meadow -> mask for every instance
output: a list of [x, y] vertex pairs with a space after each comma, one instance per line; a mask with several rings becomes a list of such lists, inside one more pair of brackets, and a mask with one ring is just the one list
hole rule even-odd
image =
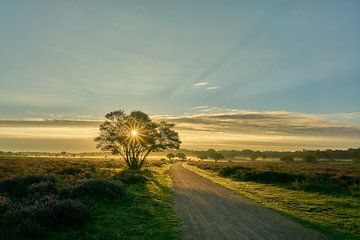
[[271, 162], [221, 162], [197, 161], [185, 164], [186, 168], [199, 174], [202, 176], [231, 189], [265, 206], [273, 209], [290, 216], [303, 223], [319, 229], [328, 234], [334, 239], [360, 239], [360, 164], [350, 162], [321, 162], [313, 164], [300, 161], [291, 163]]
[[1, 157], [0, 165], [0, 239], [141, 239], [177, 239], [179, 235], [177, 219], [171, 209], [172, 190], [170, 177], [165, 173], [170, 165], [164, 161], [149, 161], [143, 171], [137, 172], [128, 171], [119, 159], [90, 158], [42, 157]]

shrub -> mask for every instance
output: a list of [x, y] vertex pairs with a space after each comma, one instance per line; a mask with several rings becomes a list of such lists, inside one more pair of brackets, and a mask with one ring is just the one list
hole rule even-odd
[[0, 182], [0, 193], [6, 194], [10, 196], [11, 197], [22, 198], [27, 196], [28, 194], [28, 188], [30, 185], [42, 182], [51, 182], [55, 183], [55, 181], [54, 177], [48, 176], [40, 176], [22, 175], [24, 176], [19, 176]]
[[294, 162], [294, 158], [291, 156], [284, 156], [280, 158], [280, 161], [288, 163], [293, 162]]
[[71, 197], [80, 198], [108, 199], [115, 199], [123, 196], [125, 190], [123, 185], [121, 181], [101, 180], [83, 180], [78, 182], [73, 185], [69, 185], [63, 189], [63, 194]]
[[122, 171], [114, 178], [118, 180], [119, 180], [124, 183], [129, 184], [135, 184], [144, 183], [146, 182], [146, 178], [141, 174], [137, 172], [127, 171]]
[[62, 175], [76, 175], [81, 173], [82, 171], [82, 169], [78, 168], [64, 168], [66, 169], [61, 169], [61, 170], [57, 172], [57, 174]]
[[152, 166], [159, 167], [163, 167], [161, 166], [165, 164], [166, 163], [159, 161], [155, 162], [154, 162], [150, 165]]
[[0, 195], [0, 217], [6, 212], [10, 203], [10, 200], [9, 199], [5, 197]]
[[246, 171], [250, 171], [251, 169], [251, 168], [240, 166], [230, 166], [226, 167], [220, 168], [219, 172], [219, 176], [225, 177], [235, 175], [239, 175], [239, 173], [241, 170]]
[[30, 234], [35, 234], [34, 239], [36, 235], [41, 235], [41, 231], [45, 229], [57, 229], [65, 227], [74, 227], [83, 225], [90, 217], [90, 210], [79, 201], [69, 199], [63, 200], [56, 199], [54, 196], [47, 196], [34, 204], [29, 206], [23, 205], [15, 205], [4, 214], [1, 220], [1, 225], [10, 231], [14, 235], [28, 236], [25, 238], [28, 239]]
[[35, 183], [29, 186], [27, 190], [28, 194], [36, 196], [41, 196], [46, 195], [57, 192], [57, 187], [55, 183], [51, 181], [41, 181], [43, 182]]

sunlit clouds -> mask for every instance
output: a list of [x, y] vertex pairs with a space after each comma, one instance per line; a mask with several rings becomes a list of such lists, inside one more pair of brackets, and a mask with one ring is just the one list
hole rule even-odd
[[[176, 128], [183, 143], [182, 147], [192, 149], [205, 149], [209, 148], [226, 149], [281, 150], [315, 149], [359, 147], [360, 143], [360, 125], [339, 122], [339, 113], [335, 120], [330, 120], [332, 114], [322, 115], [287, 112], [283, 111], [271, 112], [261, 112], [230, 109], [226, 110], [220, 108], [205, 106], [199, 106], [193, 108], [197, 113], [178, 116], [152, 116], [155, 121], [165, 120], [176, 124]], [[64, 121], [39, 120], [35, 121], [0, 121], [0, 142], [3, 149], [18, 150], [59, 151], [96, 151], [93, 141], [98, 132], [98, 127], [101, 121]], [[129, 126], [129, 138], [141, 139], [141, 126]], [[345, 114], [348, 121], [350, 116]], [[354, 112], [351, 116], [358, 116]]]
[[[164, 119], [174, 122], [182, 140], [184, 148], [234, 148], [271, 149], [336, 148], [359, 147], [360, 103], [360, 13], [360, 1], [328, 1], [324, 4], [317, 1], [283, 1], [279, 4], [264, 0], [254, 1], [156, 1], [110, 1], [105, 4], [101, 1], [22, 1], [0, 1], [0, 150], [96, 151], [93, 139], [97, 135], [99, 124], [106, 113], [119, 109], [126, 111], [141, 110], [159, 120]], [[134, 137], [130, 128], [128, 135], [135, 139], [141, 139], [141, 128]]]

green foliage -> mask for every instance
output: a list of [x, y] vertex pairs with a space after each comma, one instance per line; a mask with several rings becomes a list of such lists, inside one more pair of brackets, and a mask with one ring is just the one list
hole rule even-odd
[[165, 156], [169, 159], [168, 160], [172, 161], [171, 160], [176, 157], [175, 154], [171, 153], [169, 153]]
[[43, 182], [35, 183], [33, 184], [28, 187], [27, 191], [30, 196], [38, 197], [50, 194], [54, 194], [57, 193], [57, 186], [54, 181], [41, 181]]
[[140, 111], [133, 111], [128, 115], [120, 110], [106, 114], [106, 119], [100, 126], [100, 133], [95, 139], [98, 148], [104, 151], [109, 151], [115, 154], [120, 154], [123, 158], [125, 162], [130, 169], [140, 169], [145, 162], [148, 155], [154, 151], [162, 151], [168, 149], [178, 149], [181, 143], [177, 132], [173, 130], [175, 124], [170, 124], [163, 121], [159, 123], [153, 122], [148, 115]]
[[208, 159], [212, 159], [216, 161], [221, 159], [225, 159], [225, 158], [222, 153], [215, 151], [217, 150], [212, 149], [208, 149], [206, 152], [202, 152], [202, 153], [198, 155], [198, 158], [203, 159], [201, 160]]
[[[43, 198], [30, 205], [14, 205], [8, 208], [8, 209], [3, 215], [0, 221], [1, 225], [0, 230], [5, 234], [4, 238], [13, 238], [17, 236], [27, 237], [29, 233], [35, 234], [35, 238], [44, 237], [42, 231], [49, 229], [54, 229], [75, 226], [80, 226], [87, 222], [90, 217], [90, 210], [83, 204], [79, 201], [68, 199], [58, 199], [52, 195]], [[4, 232], [5, 227], [8, 231]]]
[[177, 153], [176, 155], [176, 159], [177, 158], [180, 160], [186, 160], [186, 155], [183, 153]]
[[29, 188], [30, 190], [32, 189], [31, 185], [36, 184], [43, 182], [50, 182], [54, 183], [55, 182], [55, 178], [50, 176], [42, 176], [22, 175], [0, 182], [0, 194], [6, 194], [11, 197], [20, 198], [27, 197]]
[[[51, 239], [55, 240], [76, 239], [98, 240], [103, 239], [177, 239], [178, 234], [176, 220], [171, 208], [171, 185], [163, 180], [165, 170], [168, 165], [163, 163], [155, 167], [150, 161], [146, 166], [157, 171], [163, 171], [161, 175], [156, 175], [151, 171], [132, 172], [131, 176], [127, 175], [128, 171], [119, 171], [126, 168], [115, 159], [85, 158], [78, 159], [66, 158], [40, 158], [12, 157], [10, 158], [0, 158], [0, 239], [8, 240], [13, 239]], [[24, 170], [34, 175], [22, 175]], [[120, 182], [118, 175], [125, 176]]]
[[65, 186], [62, 192], [63, 195], [68, 196], [72, 198], [84, 198], [105, 199], [116, 199], [121, 197], [124, 195], [125, 189], [124, 185], [119, 181], [99, 179], [92, 179], [90, 180], [82, 180], [68, 186]]
[[[294, 158], [302, 158], [307, 155], [312, 155], [316, 156], [318, 160], [322, 160], [331, 161], [342, 159], [360, 159], [360, 148], [355, 149], [351, 148], [346, 150], [331, 150], [331, 149], [320, 151], [322, 150], [312, 150], [290, 151], [255, 151], [247, 149], [245, 150], [218, 150], [226, 159], [238, 159], [251, 158], [251, 156], [256, 156], [264, 158], [262, 159], [270, 158], [274, 158], [279, 159], [285, 156], [290, 156]], [[190, 155], [199, 156], [207, 155], [208, 151], [199, 151], [187, 150], [186, 149], [186, 154]], [[185, 151], [183, 148], [182, 151]]]
[[218, 173], [222, 177], [228, 177], [240, 181], [252, 181], [262, 183], [275, 184], [285, 188], [301, 190], [312, 192], [317, 192], [325, 194], [351, 196], [360, 196], [360, 170], [358, 165], [354, 164], [350, 165], [325, 163], [324, 164], [294, 163], [290, 164], [282, 163], [228, 163], [192, 162], [191, 164], [205, 170], [211, 170]]
[[142, 175], [142, 174], [138, 172], [128, 171], [121, 171], [116, 177], [115, 175], [115, 179], [117, 179], [124, 183], [129, 184], [142, 184], [146, 182], [146, 177]]

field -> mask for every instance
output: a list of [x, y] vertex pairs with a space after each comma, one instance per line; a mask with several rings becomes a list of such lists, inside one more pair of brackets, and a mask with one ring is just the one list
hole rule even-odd
[[41, 158], [19, 157], [0, 158], [0, 239], [140, 239], [177, 239], [179, 235], [177, 219], [171, 209], [171, 201], [172, 195], [171, 180], [165, 171], [171, 166], [163, 161], [150, 161], [142, 172], [138, 173], [126, 171], [122, 162], [117, 159], [75, 158]]
[[192, 162], [185, 164], [185, 167], [219, 184], [234, 190], [245, 196], [270, 208], [274, 209], [292, 217], [304, 223], [317, 228], [329, 234], [335, 239], [360, 239], [360, 190], [359, 186], [360, 172], [360, 164], [353, 163], [327, 162], [312, 164], [302, 162], [290, 163], [232, 162], [228, 163], [224, 162], [219, 163], [209, 162]]

